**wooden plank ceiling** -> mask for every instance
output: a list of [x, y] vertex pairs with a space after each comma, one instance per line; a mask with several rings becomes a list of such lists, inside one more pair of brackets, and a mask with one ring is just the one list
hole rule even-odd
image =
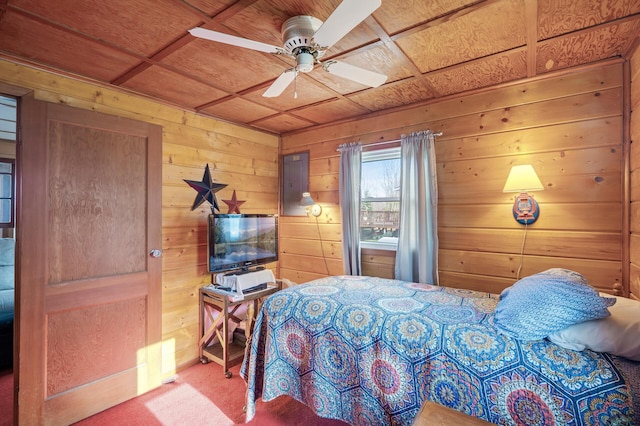
[[199, 26], [281, 47], [281, 24], [289, 17], [308, 14], [325, 21], [341, 0], [0, 0], [0, 57], [114, 85], [200, 113], [280, 134], [484, 87], [628, 54], [640, 32], [640, 0], [439, 0], [382, 0], [382, 6], [326, 52], [323, 60], [334, 59], [388, 75], [387, 83], [375, 89], [331, 75], [318, 66], [311, 73], [303, 74], [277, 98], [264, 98], [261, 93], [285, 70], [295, 65], [292, 59], [196, 38], [187, 30]]

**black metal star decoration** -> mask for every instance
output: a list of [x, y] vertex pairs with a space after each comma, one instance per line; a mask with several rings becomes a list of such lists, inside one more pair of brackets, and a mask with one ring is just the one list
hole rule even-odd
[[184, 180], [186, 183], [198, 192], [191, 209], [193, 211], [206, 200], [211, 204], [212, 213], [219, 209], [215, 193], [227, 186], [227, 184], [221, 184], [212, 182], [210, 170], [208, 164], [205, 167], [204, 175], [202, 181]]

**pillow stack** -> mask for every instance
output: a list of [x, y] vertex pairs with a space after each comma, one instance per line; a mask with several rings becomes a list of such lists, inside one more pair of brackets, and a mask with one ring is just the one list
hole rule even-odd
[[539, 340], [573, 325], [587, 321], [609, 317], [610, 313], [607, 308], [616, 302], [615, 298], [601, 297], [596, 289], [592, 287], [582, 275], [576, 272], [559, 268], [555, 268], [523, 278], [502, 292], [495, 313], [495, 324], [499, 332], [508, 336], [525, 341]]
[[522, 340], [537, 340], [545, 338], [564, 348], [577, 351], [590, 350], [597, 352], [605, 352], [640, 362], [640, 302], [626, 298], [611, 296], [596, 291], [581, 274], [566, 269], [554, 268], [543, 272], [524, 278], [502, 292], [495, 313], [495, 324], [500, 333]]
[[636, 361], [640, 361], [640, 302], [622, 297], [616, 297], [617, 302], [609, 308], [611, 316], [606, 318], [578, 323], [548, 336], [549, 340], [565, 348], [578, 351], [589, 349], [596, 352], [605, 352], [624, 357]]

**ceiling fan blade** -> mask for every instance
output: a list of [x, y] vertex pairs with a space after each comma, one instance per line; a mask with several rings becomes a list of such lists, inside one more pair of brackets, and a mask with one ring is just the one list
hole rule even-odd
[[277, 53], [283, 49], [275, 46], [260, 42], [235, 36], [219, 32], [206, 29], [199, 27], [197, 27], [189, 30], [190, 34], [196, 37], [240, 47], [268, 53]]
[[343, 0], [342, 2], [319, 28], [313, 36], [314, 41], [322, 48], [329, 48], [338, 41], [359, 24], [378, 8], [381, 6], [381, 0]]
[[323, 63], [323, 69], [328, 72], [337, 76], [351, 80], [358, 83], [372, 87], [377, 87], [383, 84], [388, 78], [386, 75], [378, 73], [358, 67], [343, 62], [333, 61], [328, 61]]
[[264, 97], [276, 97], [280, 95], [294, 80], [296, 78], [297, 72], [294, 67], [283, 72], [262, 95]]

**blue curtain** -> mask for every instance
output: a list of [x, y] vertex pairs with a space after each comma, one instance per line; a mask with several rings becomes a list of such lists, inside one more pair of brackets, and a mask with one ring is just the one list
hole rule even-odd
[[399, 233], [395, 267], [395, 278], [400, 280], [438, 285], [438, 261], [437, 254], [438, 248], [437, 225], [437, 187], [434, 144], [435, 138], [431, 131], [421, 131], [401, 136], [401, 177], [400, 202]]
[[343, 259], [344, 273], [348, 275], [361, 275], [360, 230], [360, 206], [361, 196], [360, 191], [362, 150], [361, 143], [341, 144], [338, 149], [340, 153], [339, 195], [342, 226]]

